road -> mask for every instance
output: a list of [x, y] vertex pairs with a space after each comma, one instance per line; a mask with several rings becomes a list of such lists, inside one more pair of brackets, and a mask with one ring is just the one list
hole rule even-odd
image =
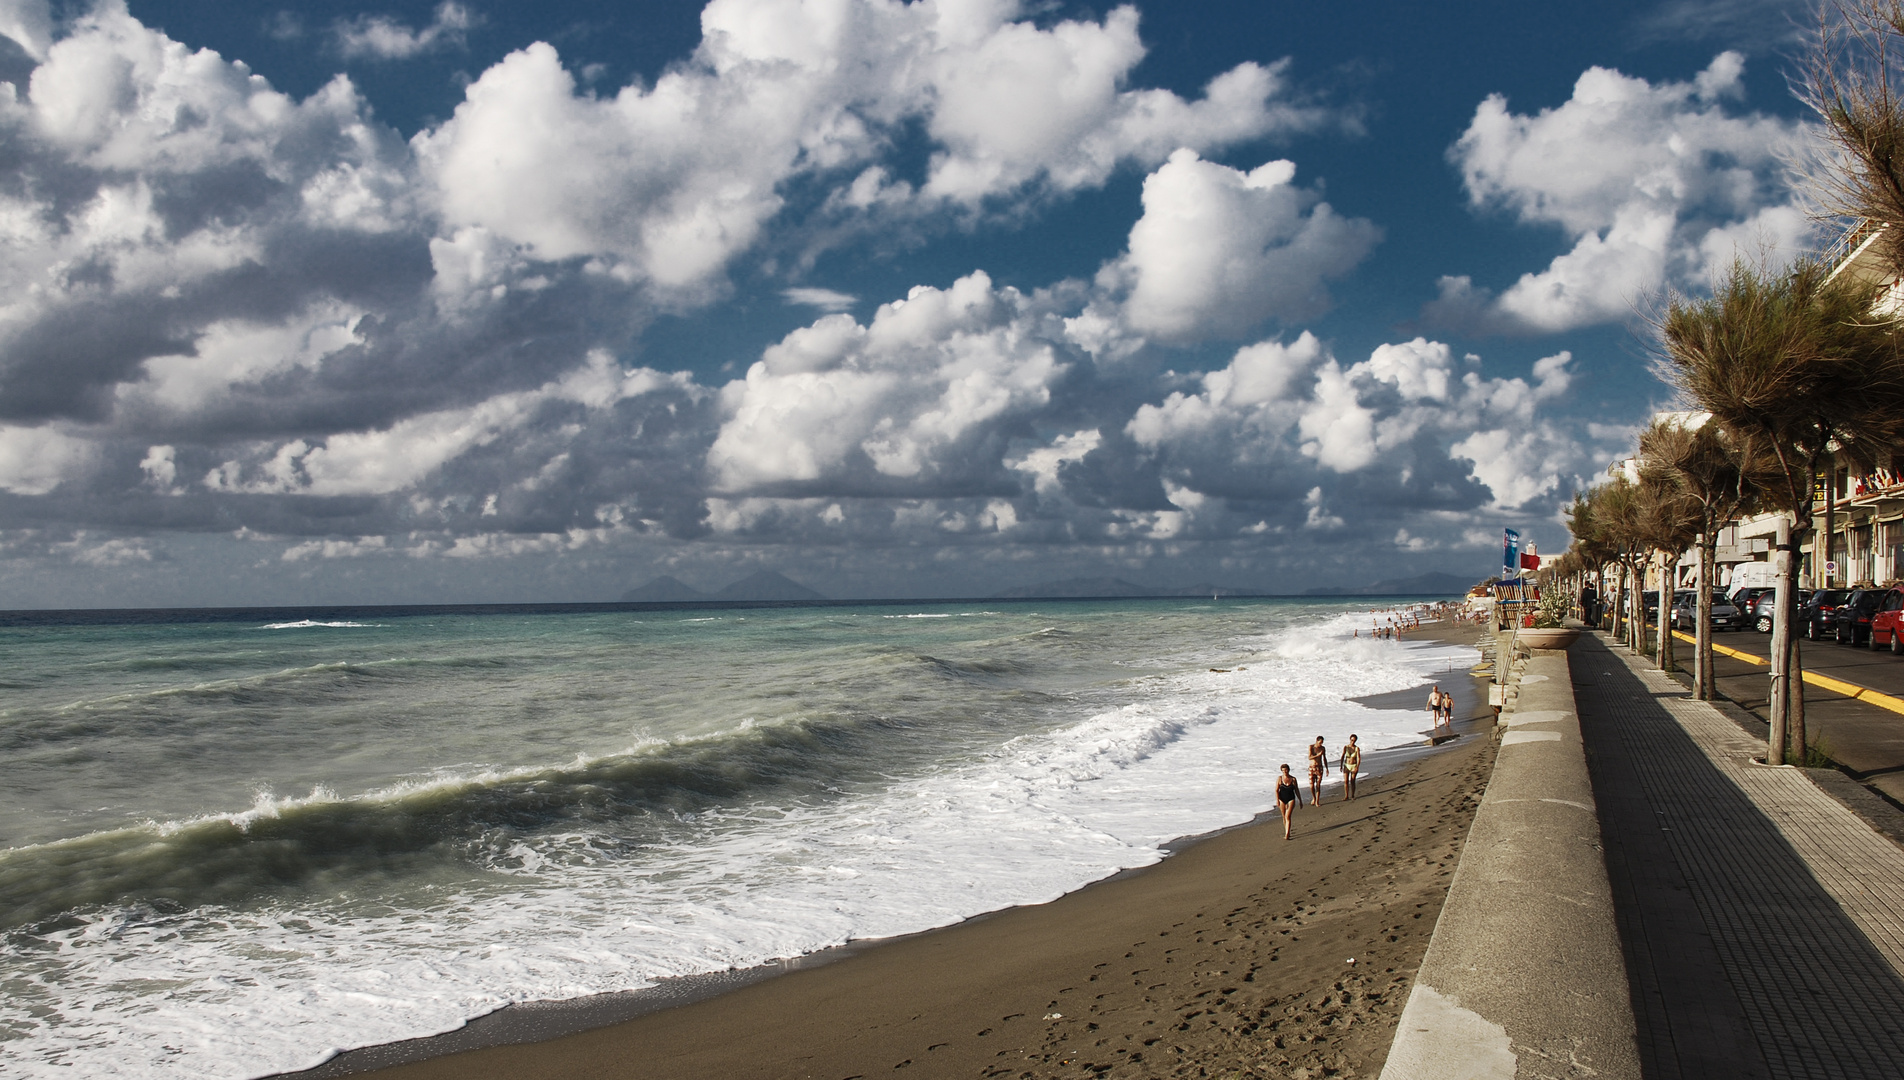
[[[1904, 806], [1904, 714], [1810, 684], [1805, 687], [1808, 734], [1815, 740], [1822, 739], [1825, 751], [1854, 777]], [[1825, 641], [1802, 641], [1801, 664], [1805, 670], [1904, 700], [1904, 659], [1885, 651], [1841, 646]], [[1715, 658], [1714, 679], [1720, 692], [1765, 721], [1770, 684], [1767, 677], [1768, 635], [1746, 631], [1714, 634], [1715, 645], [1755, 656], [1760, 664], [1719, 654]], [[1690, 667], [1691, 646], [1682, 640], [1676, 643], [1676, 659], [1682, 667]]]

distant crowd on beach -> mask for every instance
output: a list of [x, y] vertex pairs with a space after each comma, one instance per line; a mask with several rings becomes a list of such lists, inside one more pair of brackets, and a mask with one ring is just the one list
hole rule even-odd
[[[1460, 617], [1462, 608], [1458, 605], [1446, 602], [1438, 602], [1431, 604], [1419, 604], [1397, 609], [1372, 609], [1368, 612], [1371, 619], [1371, 637], [1386, 640], [1396, 639], [1403, 633], [1419, 629], [1424, 622], [1431, 622]], [[1352, 637], [1360, 638], [1360, 628], [1352, 632]]]

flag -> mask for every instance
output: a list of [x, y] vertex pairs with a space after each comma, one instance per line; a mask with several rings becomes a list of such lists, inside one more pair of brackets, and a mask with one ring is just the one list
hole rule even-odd
[[1501, 579], [1505, 581], [1517, 580], [1520, 576], [1521, 563], [1519, 555], [1519, 533], [1513, 529], [1505, 529]]

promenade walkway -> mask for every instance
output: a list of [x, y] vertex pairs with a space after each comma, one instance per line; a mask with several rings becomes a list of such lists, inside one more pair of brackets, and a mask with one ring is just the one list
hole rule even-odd
[[1904, 1073], [1904, 852], [1798, 770], [1755, 764], [1765, 748], [1715, 704], [1695, 701], [1680, 683], [1597, 634], [1587, 634], [1570, 650], [1569, 659], [1631, 992], [1645, 1077], [1896, 1077]]
[[[1904, 805], [1904, 661], [1884, 651], [1842, 647], [1828, 642], [1802, 642], [1802, 662], [1805, 670], [1807, 722], [1813, 740], [1821, 741], [1835, 762], [1858, 781], [1880, 792], [1893, 803]], [[1767, 639], [1759, 634], [1719, 635], [1715, 668], [1717, 690], [1764, 723], [1768, 716]], [[1690, 665], [1691, 644], [1678, 656], [1682, 667]]]

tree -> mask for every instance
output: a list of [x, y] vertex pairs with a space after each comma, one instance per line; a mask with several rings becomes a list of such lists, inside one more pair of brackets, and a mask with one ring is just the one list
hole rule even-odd
[[1694, 685], [1695, 698], [1708, 701], [1714, 696], [1711, 619], [1715, 548], [1718, 529], [1725, 523], [1752, 511], [1757, 495], [1745, 463], [1729, 433], [1706, 413], [1657, 418], [1639, 437], [1639, 454], [1643, 472], [1649, 470], [1674, 482], [1697, 507], [1697, 623], [1695, 632]]
[[1904, 428], [1904, 371], [1889, 324], [1870, 317], [1872, 290], [1855, 282], [1833, 281], [1823, 264], [1806, 259], [1781, 272], [1763, 271], [1738, 260], [1706, 300], [1672, 297], [1657, 324], [1663, 374], [1694, 407], [1711, 413], [1743, 459], [1765, 477], [1758, 493], [1768, 507], [1788, 515], [1791, 533], [1780, 543], [1777, 610], [1772, 646], [1770, 761], [1785, 760], [1787, 740], [1802, 759], [1806, 741], [1796, 646], [1786, 614], [1795, 586], [1794, 541], [1811, 528], [1813, 479], [1832, 456], [1869, 467]]
[[[1602, 489], [1596, 488], [1583, 493], [1576, 491], [1572, 502], [1565, 512], [1573, 540], [1565, 556], [1572, 558], [1577, 557], [1582, 569], [1598, 579], [1597, 588], [1603, 603], [1607, 598], [1605, 568], [1619, 559], [1618, 545], [1600, 519], [1598, 505]], [[1612, 629], [1617, 633], [1618, 610], [1610, 608], [1615, 614], [1616, 624]]]
[[1635, 460], [1638, 482], [1636, 486], [1638, 541], [1657, 565], [1659, 582], [1658, 632], [1656, 662], [1662, 671], [1675, 670], [1671, 617], [1674, 588], [1672, 569], [1681, 554], [1697, 542], [1704, 519], [1701, 504], [1689, 491], [1680, 473], [1668, 464], [1645, 453], [1649, 434], [1656, 443], [1670, 437], [1660, 429], [1672, 426], [1669, 421], [1656, 421], [1641, 437], [1641, 453]]
[[1585, 518], [1587, 543], [1604, 552], [1621, 566], [1621, 595], [1624, 602], [1615, 612], [1613, 631], [1635, 652], [1644, 653], [1643, 560], [1646, 552], [1647, 512], [1636, 483], [1628, 477], [1622, 463], [1608, 470], [1613, 479], [1589, 492]]

